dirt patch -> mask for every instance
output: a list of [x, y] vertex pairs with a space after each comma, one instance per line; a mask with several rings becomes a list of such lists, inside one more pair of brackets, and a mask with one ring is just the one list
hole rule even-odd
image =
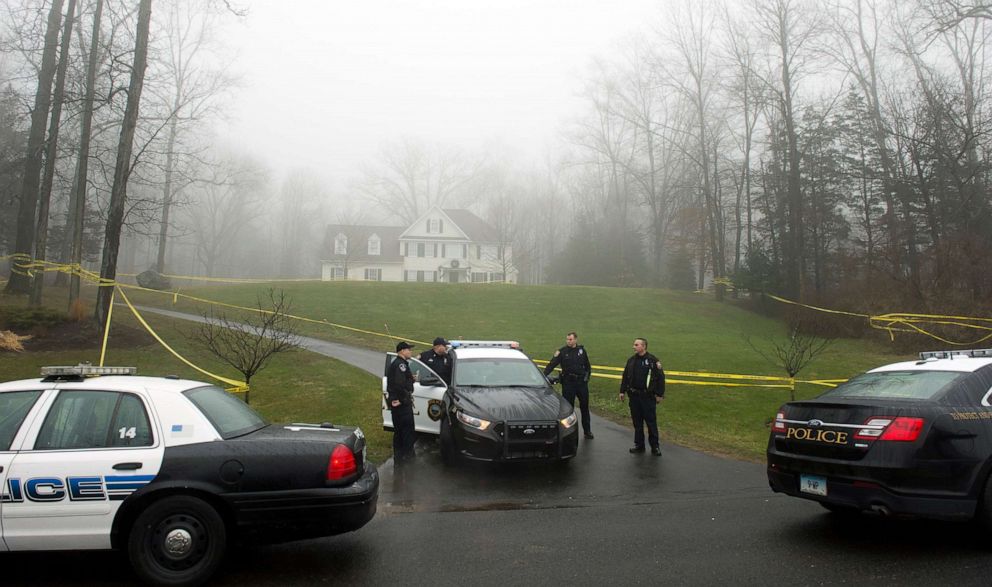
[[[52, 325], [37, 326], [26, 331], [14, 331], [20, 335], [31, 335], [30, 339], [22, 341], [25, 352], [38, 351], [66, 351], [86, 349], [99, 349], [102, 343], [103, 331], [92, 320], [83, 321], [67, 321]], [[145, 331], [118, 325], [112, 325], [108, 344], [108, 348], [131, 348], [148, 346], [156, 343], [154, 339]], [[5, 328], [0, 324], [0, 330]]]

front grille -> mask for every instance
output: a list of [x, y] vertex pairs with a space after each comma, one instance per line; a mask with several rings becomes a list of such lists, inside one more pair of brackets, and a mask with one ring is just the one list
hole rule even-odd
[[553, 421], [545, 421], [541, 422], [508, 422], [506, 426], [509, 442], [532, 442], [552, 440], [556, 440], [558, 431], [558, 423]]

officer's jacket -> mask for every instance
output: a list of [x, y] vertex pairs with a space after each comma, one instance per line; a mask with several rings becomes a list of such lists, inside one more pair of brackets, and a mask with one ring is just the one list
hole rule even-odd
[[404, 405], [412, 405], [413, 401], [412, 396], [414, 387], [414, 379], [407, 361], [401, 357], [397, 357], [389, 366], [386, 373], [387, 383], [387, 404], [390, 409], [395, 409], [392, 405], [393, 401], [398, 400]]
[[627, 362], [621, 380], [620, 392], [626, 394], [647, 392], [662, 398], [665, 392], [665, 376], [657, 357], [649, 353], [640, 356], [635, 353]]
[[447, 384], [451, 385], [452, 363], [450, 355], [446, 354], [438, 354], [432, 349], [427, 350], [420, 354], [419, 360], [429, 367]]
[[591, 372], [591, 367], [587, 353], [582, 345], [577, 345], [573, 348], [566, 345], [560, 348], [554, 355], [544, 370], [545, 375], [549, 374], [552, 370], [560, 365], [561, 367], [563, 381], [587, 381]]

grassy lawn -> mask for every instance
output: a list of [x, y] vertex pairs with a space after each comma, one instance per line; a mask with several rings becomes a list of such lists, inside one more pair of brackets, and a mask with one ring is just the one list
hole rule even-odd
[[[306, 351], [296, 351], [276, 356], [251, 382], [251, 406], [272, 422], [328, 422], [360, 426], [368, 438], [370, 459], [381, 463], [391, 455], [391, 435], [382, 430], [380, 410], [380, 381], [364, 371], [332, 359]], [[121, 328], [142, 329], [125, 308], [117, 307], [105, 364], [137, 366], [139, 374], [156, 375], [174, 374], [185, 378], [216, 383], [178, 360], [147, 335], [139, 335], [136, 330], [124, 332]], [[91, 345], [73, 351], [59, 350], [14, 353], [0, 351], [0, 381], [38, 377], [40, 367], [47, 365], [71, 365], [82, 361], [99, 362], [99, 343], [95, 339]], [[237, 379], [241, 377], [231, 369], [221, 364], [186, 340], [185, 334], [192, 330], [192, 324], [148, 314], [143, 317], [175, 350], [209, 372]], [[23, 300], [0, 296], [0, 307], [23, 305]], [[126, 333], [126, 342], [118, 342]]]
[[[582, 287], [328, 282], [276, 284], [292, 299], [294, 315], [425, 342], [440, 334], [450, 339], [518, 339], [534, 359], [548, 359], [570, 329], [578, 332], [595, 365], [622, 366], [631, 352], [631, 339], [645, 336], [667, 370], [784, 376], [746, 344], [745, 336], [757, 346], [768, 349], [772, 338], [782, 339], [786, 333], [782, 323], [702, 295], [661, 290]], [[743, 458], [761, 460], [768, 432], [767, 422], [790, 394], [787, 390], [742, 387], [671, 385], [659, 414], [663, 437], [669, 441]], [[881, 343], [845, 339], [837, 341], [802, 373], [801, 378], [846, 378], [869, 368], [904, 357]], [[320, 324], [298, 322], [301, 333], [385, 351], [393, 346], [393, 339]], [[181, 293], [236, 305], [254, 306], [257, 295], [268, 287], [255, 284], [187, 289]], [[596, 413], [620, 422], [629, 421], [627, 406], [615, 400], [618, 381], [594, 378], [591, 385], [592, 400]], [[204, 304], [151, 293], [128, 293], [134, 301], [199, 314], [207, 309]], [[801, 384], [796, 397], [814, 397], [824, 388]], [[378, 418], [377, 403], [370, 401], [368, 418]], [[214, 308], [236, 316], [237, 310]]]

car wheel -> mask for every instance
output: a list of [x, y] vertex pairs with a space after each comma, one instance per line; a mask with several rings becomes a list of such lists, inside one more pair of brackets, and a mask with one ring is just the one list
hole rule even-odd
[[440, 450], [442, 462], [446, 465], [451, 465], [455, 463], [456, 457], [456, 451], [454, 445], [454, 441], [449, 419], [447, 414], [441, 419], [439, 440], [440, 444]]
[[992, 474], [986, 481], [982, 494], [980, 502], [975, 515], [975, 520], [984, 530], [992, 532]]
[[221, 562], [226, 548], [226, 530], [223, 520], [214, 508], [202, 500], [189, 496], [173, 496], [154, 502], [137, 517], [131, 529], [128, 541], [128, 556], [135, 571], [143, 581], [153, 584], [175, 586], [198, 585], [206, 582]]

